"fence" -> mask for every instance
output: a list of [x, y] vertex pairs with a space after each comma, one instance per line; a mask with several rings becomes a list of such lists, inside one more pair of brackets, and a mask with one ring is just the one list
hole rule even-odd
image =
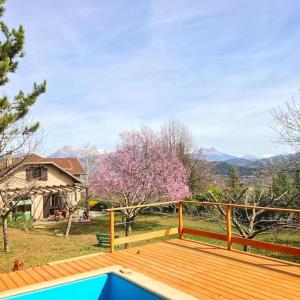
[[[220, 240], [227, 242], [227, 249], [231, 251], [233, 243], [246, 246], [250, 246], [275, 252], [278, 252], [296, 256], [300, 256], [300, 248], [288, 246], [266, 242], [244, 238], [243, 237], [233, 236], [232, 231], [232, 218], [231, 213], [234, 208], [258, 210], [270, 211], [271, 212], [293, 213], [297, 215], [300, 220], [300, 209], [273, 208], [269, 207], [263, 207], [247, 205], [241, 205], [212, 202], [188, 201], [169, 201], [167, 202], [154, 203], [134, 206], [108, 209], [110, 216], [110, 249], [112, 254], [115, 250], [115, 246], [128, 243], [131, 243], [148, 239], [160, 237], [178, 233], [178, 237], [182, 240], [184, 234], [188, 234]], [[130, 209], [164, 206], [172, 204], [178, 206], [178, 227], [168, 228], [162, 230], [139, 234], [117, 238], [115, 238], [115, 223], [114, 216], [115, 212]], [[225, 218], [226, 224], [226, 232], [225, 234], [201, 230], [193, 229], [184, 226], [183, 203], [186, 205], [216, 206], [224, 207], [226, 212]]]

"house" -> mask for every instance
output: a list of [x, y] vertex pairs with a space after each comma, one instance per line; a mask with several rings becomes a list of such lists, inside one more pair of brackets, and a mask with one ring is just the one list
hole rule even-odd
[[31, 217], [36, 220], [46, 219], [53, 215], [55, 211], [62, 211], [64, 207], [64, 202], [61, 196], [61, 191], [66, 191], [72, 201], [79, 201], [83, 185], [82, 176], [86, 173], [77, 158], [46, 158], [33, 154], [23, 158], [19, 158], [13, 159], [11, 155], [7, 155], [6, 159], [0, 161], [0, 190], [7, 193], [11, 193], [30, 189], [30, 191], [28, 199], [19, 199], [13, 213], [23, 214]]

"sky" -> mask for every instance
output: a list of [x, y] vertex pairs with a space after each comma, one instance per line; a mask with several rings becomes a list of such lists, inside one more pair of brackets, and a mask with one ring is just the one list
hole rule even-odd
[[228, 1], [198, 0], [112, 0], [108, 1], [100, 0], [8, 0], [5, 21], [11, 28], [21, 24], [25, 27], [26, 34], [25, 57], [21, 60], [18, 71], [10, 76], [11, 82], [4, 86], [2, 92], [12, 96], [20, 89], [30, 91], [34, 82], [47, 81], [47, 93], [41, 96], [31, 111], [30, 118], [40, 121], [44, 138], [42, 152], [46, 155], [65, 145], [77, 147], [88, 143], [107, 150], [114, 148], [120, 132], [147, 126], [157, 129], [166, 121], [174, 119], [184, 122], [191, 130], [198, 145], [202, 147], [214, 147], [221, 151], [235, 155], [250, 153], [256, 155], [287, 153], [292, 150], [276, 143], [277, 137], [272, 128], [271, 109], [292, 99], [299, 99], [300, 77], [300, 2], [285, 0]]

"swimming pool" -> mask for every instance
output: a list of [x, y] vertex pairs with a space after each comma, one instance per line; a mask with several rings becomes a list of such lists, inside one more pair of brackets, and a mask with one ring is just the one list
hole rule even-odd
[[38, 284], [5, 293], [0, 293], [0, 299], [13, 300], [73, 300], [77, 299], [84, 300], [135, 300], [156, 300], [163, 299], [186, 300], [196, 299], [191, 296], [141, 274], [124, 268], [120, 266], [115, 266], [108, 268], [94, 271]]
[[37, 300], [39, 299], [48, 300], [58, 299], [69, 300], [79, 299], [84, 300], [104, 300], [108, 299], [112, 300], [123, 299], [131, 299], [158, 300], [163, 298], [159, 297], [116, 275], [111, 273], [108, 274], [100, 275], [99, 276], [77, 281], [44, 289], [6, 298], [10, 300]]

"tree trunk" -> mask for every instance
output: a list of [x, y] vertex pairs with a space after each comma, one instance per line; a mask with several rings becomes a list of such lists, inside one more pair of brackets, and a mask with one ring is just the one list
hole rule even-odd
[[[129, 218], [126, 218], [125, 234], [126, 238], [127, 236], [131, 236], [132, 234], [132, 225], [133, 219]], [[130, 243], [125, 243], [125, 249], [131, 248], [130, 247]]]
[[173, 207], [173, 214], [176, 214], [177, 212], [177, 206], [175, 204]]
[[86, 200], [86, 209], [87, 217], [89, 220], [90, 216], [89, 201], [89, 187], [87, 187], [86, 190], [86, 196], [85, 194]]
[[250, 253], [251, 247], [252, 246], [244, 245], [243, 249], [244, 247], [244, 252], [246, 252]]
[[66, 229], [64, 235], [64, 236], [66, 239], [69, 235], [70, 230], [71, 226], [72, 218], [72, 214], [73, 213], [69, 212], [68, 220]]
[[10, 250], [9, 246], [8, 233], [8, 229], [7, 220], [8, 216], [4, 216], [3, 218], [2, 216], [2, 224], [3, 236], [3, 240], [4, 252], [9, 252]]

